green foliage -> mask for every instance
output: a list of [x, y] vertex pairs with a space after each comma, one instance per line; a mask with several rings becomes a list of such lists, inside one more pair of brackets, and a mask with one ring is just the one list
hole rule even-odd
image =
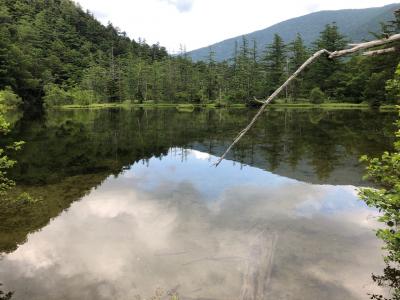
[[279, 87], [283, 83], [286, 78], [288, 74], [288, 70], [286, 68], [287, 53], [285, 45], [282, 38], [277, 34], [275, 34], [272, 44], [268, 46], [265, 52], [264, 62], [267, 74], [267, 83], [269, 88], [267, 92], [271, 93]]
[[44, 103], [46, 107], [51, 107], [61, 105], [66, 105], [71, 104], [74, 102], [73, 101], [69, 94], [63, 89], [57, 85], [55, 84], [50, 83], [45, 86], [44, 89], [45, 94], [43, 98]]
[[[342, 73], [344, 69], [344, 64], [340, 59], [331, 60], [324, 56], [315, 62], [310, 69], [307, 75], [308, 83], [315, 87], [316, 86], [320, 87], [329, 97], [339, 98], [343, 95], [337, 93], [342, 86], [343, 82], [339, 79], [342, 78]], [[320, 34], [319, 38], [314, 42], [313, 47], [314, 45], [313, 51], [316, 51], [320, 49], [325, 49], [331, 52], [345, 48], [347, 44], [347, 41], [345, 37], [340, 31], [336, 24], [327, 24], [324, 29]]]
[[[7, 176], [8, 170], [13, 167], [17, 162], [9, 158], [7, 152], [20, 150], [24, 142], [16, 142], [12, 144], [5, 147], [7, 148], [0, 148], [0, 199], [4, 199], [8, 191], [15, 185], [14, 181], [10, 180]], [[0, 136], [6, 135], [9, 131], [9, 123], [5, 119], [3, 114], [4, 112], [4, 108], [0, 107]]]
[[[101, 103], [120, 103], [126, 101], [137, 101], [141, 103], [152, 99], [156, 102], [199, 103], [242, 103], [254, 98], [262, 98], [270, 94], [293, 72], [305, 61], [309, 53], [317, 49], [325, 48], [331, 51], [346, 47], [348, 39], [342, 35], [336, 23], [326, 25], [317, 23], [323, 31], [312, 39], [299, 35], [293, 35], [290, 39], [283, 37], [284, 31], [270, 37], [270, 44], [243, 36], [234, 46], [232, 60], [219, 62], [214, 49], [210, 48], [202, 61], [193, 62], [183, 48], [179, 56], [171, 56], [159, 44], [149, 45], [141, 40], [132, 40], [111, 24], [104, 26], [95, 19], [91, 13], [85, 12], [71, 0], [34, 0], [30, 5], [24, 0], [7, 1], [0, 0], [0, 90], [5, 89], [8, 103], [13, 106], [18, 105], [19, 99], [11, 90], [23, 98], [25, 108], [41, 106], [42, 99], [46, 107], [65, 105], [85, 105]], [[396, 81], [387, 83], [387, 93], [384, 87], [387, 80], [391, 78], [399, 61], [398, 57], [389, 55], [383, 58], [352, 59], [348, 61], [321, 59], [310, 68], [307, 73], [300, 76], [285, 90], [287, 99], [307, 98], [311, 89], [317, 86], [332, 99], [358, 103], [370, 100], [377, 105], [393, 100]], [[399, 30], [400, 18], [396, 15], [394, 20], [383, 25], [383, 31], [392, 34]], [[259, 44], [267, 50], [260, 56]], [[312, 44], [312, 50], [305, 47]]]
[[[296, 38], [289, 46], [289, 53], [291, 53], [289, 66], [290, 68], [290, 73], [294, 73], [308, 58], [308, 51], [304, 44], [302, 36], [299, 33]], [[303, 84], [303, 75], [294, 79], [291, 85], [291, 93], [294, 100], [298, 99], [302, 94], [303, 89], [304, 91]]]
[[78, 87], [71, 88], [67, 91], [60, 87], [54, 84], [49, 84], [45, 86], [45, 94], [43, 98], [46, 107], [48, 108], [56, 106], [76, 104], [77, 105], [88, 105], [94, 103], [94, 91], [90, 90], [84, 90]]
[[0, 105], [2, 105], [6, 107], [7, 108], [18, 108], [22, 103], [22, 101], [20, 97], [12, 91], [11, 87], [8, 86], [4, 88], [6, 89], [0, 91]]
[[106, 69], [108, 83], [110, 87], [118, 81], [119, 61], [130, 56], [138, 58], [150, 63], [167, 57], [166, 49], [157, 44], [149, 45], [144, 42], [131, 40], [123, 32], [111, 25], [104, 26], [94, 18], [92, 14], [84, 11], [74, 1], [66, 0], [59, 1], [53, 0], [46, 1], [38, 0], [29, 1], [21, 0], [10, 1], [0, 0], [0, 90], [9, 86], [29, 104], [35, 105], [45, 86], [52, 83], [62, 86], [67, 90], [81, 82], [86, 75], [85, 70], [91, 67]]
[[386, 83], [386, 87], [387, 97], [389, 100], [390, 101], [395, 103], [400, 104], [400, 64], [399, 64], [396, 71], [395, 76], [395, 78], [387, 81]]
[[[377, 230], [377, 236], [384, 241], [386, 253], [385, 260], [387, 267], [383, 276], [373, 276], [380, 286], [389, 286], [393, 288], [393, 299], [400, 299], [400, 271], [398, 270], [400, 265], [400, 232], [399, 228], [400, 222], [400, 119], [397, 123], [399, 129], [396, 134], [397, 140], [394, 144], [394, 150], [392, 153], [386, 152], [379, 158], [370, 158], [366, 156], [361, 157], [361, 161], [368, 163], [366, 178], [373, 180], [380, 188], [376, 189], [367, 188], [361, 189], [359, 194], [362, 200], [364, 200], [368, 206], [378, 208], [382, 214], [378, 220], [386, 224], [386, 228]], [[385, 299], [378, 295], [373, 295], [372, 299]]]
[[83, 90], [77, 87], [75, 87], [71, 89], [67, 93], [72, 100], [74, 104], [81, 105], [89, 105], [94, 102], [93, 101], [94, 96], [92, 91], [88, 90]]
[[371, 106], [380, 106], [385, 99], [385, 90], [381, 87], [385, 87], [387, 80], [388, 76], [387, 72], [383, 71], [383, 72], [376, 73], [372, 73], [366, 83], [365, 89], [364, 91], [364, 95], [369, 102]]
[[310, 102], [314, 104], [321, 104], [325, 101], [326, 97], [326, 95], [321, 90], [319, 87], [315, 87], [315, 88], [311, 90], [310, 95]]
[[[5, 149], [0, 148], [0, 197], [2, 197], [3, 198], [11, 187], [14, 186], [14, 182], [11, 180], [7, 178], [7, 170], [14, 166], [15, 162], [9, 158], [5, 152]], [[3, 113], [3, 112], [0, 107], [0, 136], [3, 135], [7, 134], [9, 130], [9, 125], [4, 118]]]

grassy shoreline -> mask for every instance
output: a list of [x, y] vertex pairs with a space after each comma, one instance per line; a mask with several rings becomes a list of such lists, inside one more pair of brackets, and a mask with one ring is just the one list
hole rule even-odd
[[[99, 103], [101, 104], [79, 105], [67, 105], [57, 106], [53, 108], [60, 109], [97, 109], [120, 108], [182, 108], [186, 107], [215, 109], [220, 108], [246, 108], [246, 104], [241, 104], [219, 105], [217, 103], [205, 104], [193, 104], [171, 103], [144, 103], [140, 104], [136, 103]], [[307, 102], [303, 102], [301, 103], [274, 103], [269, 105], [269, 107], [280, 108], [310, 108], [333, 109], [371, 109], [369, 105], [365, 103], [355, 104], [357, 103], [344, 103], [346, 102], [315, 104]], [[384, 105], [380, 106], [379, 110], [396, 110], [396, 105], [392, 105]]]

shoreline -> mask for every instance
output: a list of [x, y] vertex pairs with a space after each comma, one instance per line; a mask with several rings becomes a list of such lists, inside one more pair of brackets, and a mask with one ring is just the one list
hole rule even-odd
[[[98, 109], [121, 108], [175, 108], [186, 112], [190, 112], [190, 109], [200, 108], [213, 109], [236, 109], [234, 108], [241, 109], [248, 107], [244, 104], [219, 105], [217, 104], [204, 104], [160, 103], [144, 103], [140, 104], [134, 103], [99, 103], [101, 104], [79, 105], [65, 105], [53, 107], [49, 109]], [[374, 109], [365, 103], [356, 104], [356, 103], [337, 102], [339, 103], [325, 103], [321, 104], [303, 103], [278, 103], [270, 104], [269, 107], [276, 108], [299, 108], [310, 109], [314, 108], [327, 109], [361, 109], [365, 110]], [[397, 106], [395, 104], [391, 105], [383, 105], [378, 108], [380, 110], [396, 110]], [[258, 107], [254, 107], [253, 109], [258, 109]]]

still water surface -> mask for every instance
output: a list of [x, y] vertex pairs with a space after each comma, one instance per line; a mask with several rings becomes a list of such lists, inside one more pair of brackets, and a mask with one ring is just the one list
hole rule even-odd
[[218, 168], [211, 166], [236, 134], [248, 121], [255, 111], [240, 110], [200, 111], [192, 113], [179, 113], [173, 110], [116, 110], [55, 112], [46, 119], [16, 121], [10, 139], [22, 139], [28, 142], [17, 159], [19, 163], [12, 173], [21, 188], [40, 200], [25, 209], [7, 206], [0, 214], [0, 282], [4, 283], [3, 289], [15, 291], [14, 299], [169, 299], [174, 293], [183, 299], [368, 299], [368, 293], [378, 291], [371, 278], [371, 273], [379, 273], [383, 270], [381, 245], [374, 235], [377, 212], [365, 206], [357, 197], [357, 186], [369, 184], [362, 181], [363, 168], [357, 161], [361, 154], [377, 155], [390, 147], [396, 114], [353, 110], [336, 111], [294, 110], [270, 110], [250, 134]]

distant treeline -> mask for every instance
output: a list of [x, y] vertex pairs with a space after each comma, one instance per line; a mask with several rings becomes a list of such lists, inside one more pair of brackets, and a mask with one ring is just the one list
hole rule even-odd
[[[125, 33], [111, 25], [103, 26], [93, 16], [69, 0], [0, 0], [0, 90], [9, 87], [23, 98], [25, 106], [41, 106], [44, 100], [46, 106], [134, 101], [141, 103], [146, 101], [180, 103], [243, 103], [255, 97], [260, 98], [270, 94], [274, 90], [317, 49], [324, 48], [330, 51], [345, 48], [349, 42], [334, 23], [326, 25], [311, 48], [306, 47], [300, 35], [291, 44], [285, 44], [280, 36], [276, 33], [273, 43], [265, 48], [261, 55], [256, 43], [245, 38], [232, 49], [232, 59], [219, 63], [215, 60], [213, 50], [202, 62], [192, 62], [183, 50], [179, 56], [171, 56], [159, 44], [149, 45], [144, 41], [135, 41], [128, 38]], [[315, 64], [289, 87], [283, 95], [289, 101], [299, 101], [309, 98], [310, 91], [318, 87], [322, 90], [320, 98], [358, 103], [368, 101], [372, 104], [395, 103], [399, 97], [386, 89], [387, 81], [393, 78], [399, 59], [398, 53], [376, 57], [355, 56], [349, 59], [333, 61], [323, 58]], [[375, 36], [378, 38], [400, 32], [400, 12], [391, 23], [382, 24], [382, 32]]]

